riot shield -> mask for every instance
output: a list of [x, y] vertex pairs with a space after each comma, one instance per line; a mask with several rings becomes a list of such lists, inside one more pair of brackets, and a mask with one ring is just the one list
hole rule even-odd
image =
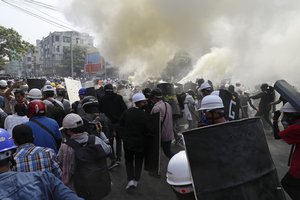
[[46, 80], [44, 79], [27, 79], [28, 89], [28, 91], [34, 88], [41, 89], [42, 89], [45, 84]]
[[149, 116], [149, 127], [151, 127], [151, 132], [150, 136], [147, 137], [146, 147], [145, 148], [145, 152], [144, 169], [147, 171], [152, 172], [156, 174], [160, 174], [160, 152], [161, 134], [161, 130], [160, 113], [154, 113]]
[[277, 80], [274, 85], [274, 89], [285, 99], [298, 111], [300, 112], [300, 93], [292, 86], [287, 82], [284, 80]]
[[214, 200], [285, 200], [284, 194], [278, 179], [277, 172], [269, 151], [262, 123], [259, 118], [246, 119], [234, 121], [205, 127], [188, 131], [183, 133], [187, 156], [190, 165], [194, 188], [197, 199]]

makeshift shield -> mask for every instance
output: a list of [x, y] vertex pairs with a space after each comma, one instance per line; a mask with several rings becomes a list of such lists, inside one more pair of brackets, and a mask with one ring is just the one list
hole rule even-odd
[[160, 152], [161, 134], [161, 130], [160, 113], [153, 113], [155, 114], [151, 114], [149, 118], [149, 122], [151, 130], [150, 136], [147, 137], [146, 147], [145, 148], [145, 152], [144, 169], [147, 171], [152, 172], [156, 174], [160, 174]]
[[45, 84], [46, 80], [44, 79], [27, 79], [28, 89], [28, 91], [34, 88], [41, 89], [42, 89]]
[[287, 82], [284, 80], [279, 80], [275, 82], [274, 89], [285, 99], [298, 111], [300, 112], [300, 93], [292, 86]]
[[238, 99], [233, 96], [229, 91], [222, 89], [219, 90], [219, 95], [222, 100], [223, 100], [224, 108], [225, 118], [230, 121], [239, 119], [239, 104]]
[[187, 156], [190, 165], [196, 199], [223, 200], [285, 200], [284, 194], [278, 179], [277, 172], [271, 157], [266, 140], [262, 123], [259, 118], [252, 118], [224, 123], [192, 130], [183, 133]]

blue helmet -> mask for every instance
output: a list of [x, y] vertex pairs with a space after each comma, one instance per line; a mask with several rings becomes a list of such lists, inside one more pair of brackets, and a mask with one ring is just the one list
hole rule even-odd
[[4, 129], [0, 128], [0, 160], [3, 160], [10, 157], [12, 154], [10, 150], [12, 150], [16, 148], [16, 147], [10, 134]]
[[87, 89], [85, 88], [80, 88], [78, 92], [79, 95], [87, 95]]

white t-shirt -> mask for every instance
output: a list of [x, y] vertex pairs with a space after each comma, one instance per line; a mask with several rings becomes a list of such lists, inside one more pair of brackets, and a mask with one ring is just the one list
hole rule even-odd
[[4, 129], [6, 129], [10, 135], [12, 135], [12, 131], [15, 126], [21, 124], [25, 123], [29, 121], [29, 118], [26, 116], [19, 116], [16, 114], [11, 114], [13, 115], [8, 115], [5, 120], [4, 123]]

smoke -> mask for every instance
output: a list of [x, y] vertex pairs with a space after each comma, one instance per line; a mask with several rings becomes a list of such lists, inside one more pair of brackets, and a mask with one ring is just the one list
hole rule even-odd
[[223, 78], [231, 78], [235, 80], [240, 80], [245, 84], [249, 84], [265, 82], [273, 82], [279, 79], [284, 79], [293, 84], [298, 84], [300, 71], [300, 56], [297, 55], [300, 50], [300, 26], [298, 25], [300, 17], [300, 0], [248, 0], [244, 1], [236, 0], [221, 0], [217, 1], [203, 0], [192, 0], [188, 1], [176, 0], [99, 0], [87, 1], [73, 0], [66, 10], [65, 14], [68, 19], [79, 26], [83, 26], [94, 32], [99, 43], [99, 49], [106, 59], [120, 67], [122, 73], [134, 73], [133, 79], [137, 82], [145, 81], [147, 77], [159, 75], [166, 66], [167, 61], [179, 50], [188, 51], [195, 59], [194, 70], [180, 82], [193, 81], [200, 77], [218, 82]]

